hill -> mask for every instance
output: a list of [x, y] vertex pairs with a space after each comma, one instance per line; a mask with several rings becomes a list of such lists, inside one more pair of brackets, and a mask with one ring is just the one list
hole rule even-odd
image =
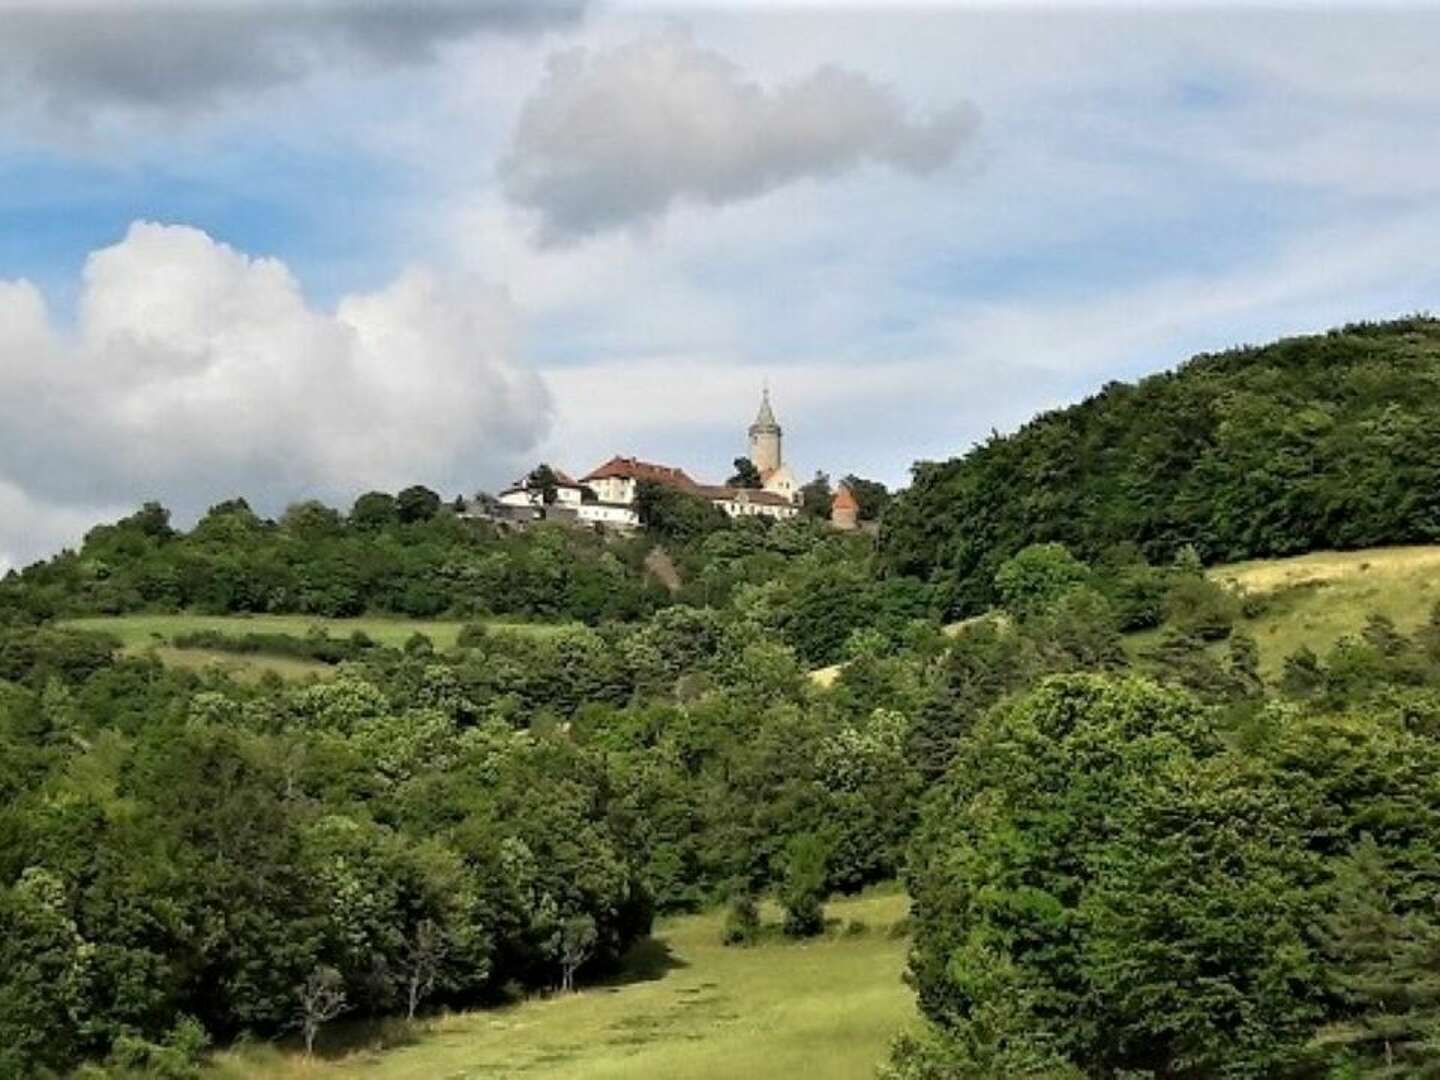
[[993, 576], [1000, 563], [1031, 543], [1060, 542], [1085, 561], [1100, 562], [1117, 546], [1134, 544], [1150, 562], [1167, 562], [1187, 544], [1208, 564], [1387, 545], [1435, 542], [1440, 536], [1440, 321], [1418, 317], [1381, 324], [1354, 325], [1327, 333], [1196, 357], [1177, 369], [1130, 384], [1114, 383], [1077, 405], [1040, 415], [1010, 436], [995, 435], [959, 459], [916, 465], [913, 485], [886, 511], [881, 558], [888, 572], [919, 576], [938, 585], [951, 615], [974, 614], [994, 602]]
[[[298, 1047], [252, 1046], [219, 1055], [210, 1074], [218, 1080], [304, 1077], [409, 1080], [439, 1076], [522, 1075], [540, 1080], [576, 1076], [582, 1066], [585, 1077], [642, 1080], [682, 1076], [698, 1080], [743, 1076], [756, 1080], [788, 1078], [804, 1072], [837, 1080], [871, 1078], [894, 1032], [914, 1017], [913, 1000], [900, 978], [908, 942], [889, 930], [906, 912], [907, 898], [895, 892], [834, 902], [828, 910], [839, 934], [805, 945], [770, 941], [744, 950], [720, 946], [720, 913], [669, 919], [633, 950], [617, 980], [576, 994], [530, 1000], [504, 1010], [454, 1014], [417, 1025], [415, 1036], [386, 1051], [378, 1051], [372, 1029], [361, 1025], [322, 1035], [318, 1060], [306, 1060]], [[845, 934], [842, 928], [857, 921], [865, 924], [865, 933]]]
[[[1285, 658], [1303, 647], [1323, 655], [1343, 637], [1360, 635], [1370, 615], [1385, 615], [1403, 632], [1411, 633], [1426, 623], [1440, 595], [1440, 546], [1415, 546], [1343, 552], [1323, 551], [1286, 559], [1256, 560], [1213, 567], [1207, 574], [1214, 581], [1239, 588], [1260, 602], [1257, 613], [1236, 624], [1255, 638], [1260, 650], [1260, 671], [1268, 680], [1279, 676]], [[1132, 645], [1139, 648], [1158, 638], [1154, 631], [1132, 637]]]

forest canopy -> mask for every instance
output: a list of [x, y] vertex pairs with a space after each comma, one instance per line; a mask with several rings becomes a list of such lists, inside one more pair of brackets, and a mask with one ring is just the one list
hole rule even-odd
[[881, 559], [889, 573], [918, 576], [939, 587], [949, 613], [975, 614], [995, 600], [994, 576], [1001, 563], [1029, 544], [1059, 542], [1085, 561], [1100, 562], [1115, 545], [1135, 545], [1152, 563], [1165, 563], [1189, 545], [1208, 563], [1391, 544], [1433, 542], [1440, 537], [1440, 322], [1425, 316], [1378, 324], [1351, 325], [1331, 332], [1196, 357], [1177, 369], [1133, 383], [1113, 383], [1080, 404], [1039, 415], [1012, 435], [994, 435], [961, 458], [915, 465], [912, 485], [885, 511]]

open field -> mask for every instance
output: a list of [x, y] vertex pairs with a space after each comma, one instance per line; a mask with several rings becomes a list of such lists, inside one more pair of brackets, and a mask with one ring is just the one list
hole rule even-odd
[[[1411, 633], [1428, 619], [1431, 608], [1440, 600], [1440, 545], [1373, 549], [1351, 552], [1317, 552], [1285, 559], [1251, 561], [1214, 567], [1208, 572], [1213, 581], [1241, 586], [1247, 593], [1270, 597], [1266, 611], [1252, 619], [1243, 619], [1236, 625], [1252, 634], [1259, 644], [1262, 674], [1269, 678], [1278, 677], [1285, 658], [1304, 644], [1321, 655], [1343, 636], [1360, 632], [1368, 616], [1376, 612], [1390, 617], [1402, 632]], [[1132, 636], [1131, 646], [1139, 651], [1158, 639], [1158, 631]]]
[[[865, 921], [868, 931], [856, 936], [839, 935], [803, 944], [774, 940], [748, 949], [720, 946], [721, 912], [667, 920], [657, 925], [654, 938], [637, 946], [620, 977], [606, 985], [584, 988], [578, 994], [533, 1000], [502, 1009], [451, 1015], [416, 1024], [414, 1041], [381, 1051], [361, 1027], [322, 1032], [313, 1061], [293, 1047], [255, 1046], [218, 1055], [208, 1075], [216, 1080], [367, 1077], [376, 1080], [458, 1080], [521, 1077], [531, 1080], [733, 1080], [785, 1080], [803, 1076], [836, 1080], [869, 1080], [893, 1036], [916, 1016], [913, 997], [901, 980], [908, 940], [889, 936], [886, 930], [907, 913], [907, 897], [890, 892], [834, 902], [826, 911], [832, 919]], [[778, 921], [779, 911], [766, 910], [767, 921]]]
[[[91, 617], [66, 621], [63, 626], [106, 633], [118, 639], [127, 652], [138, 654], [153, 649], [162, 661], [171, 666], [196, 669], [218, 665], [239, 678], [256, 677], [268, 670], [290, 679], [334, 670], [322, 663], [292, 657], [234, 653], [213, 650], [176, 648], [171, 644], [176, 636], [207, 630], [238, 637], [251, 633], [284, 634], [303, 638], [314, 626], [323, 628], [334, 638], [345, 638], [359, 629], [383, 646], [401, 647], [416, 631], [430, 638], [439, 650], [452, 648], [464, 623], [457, 621], [419, 620], [378, 617], [327, 619], [303, 615], [207, 616], [187, 613], [170, 615], [147, 614]], [[556, 633], [564, 625], [487, 620], [487, 625], [498, 632], [544, 635]]]

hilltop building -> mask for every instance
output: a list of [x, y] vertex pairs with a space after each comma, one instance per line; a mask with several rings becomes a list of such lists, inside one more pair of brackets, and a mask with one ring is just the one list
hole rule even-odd
[[844, 531], [852, 531], [858, 528], [859, 522], [858, 518], [860, 507], [849, 487], [842, 483], [832, 499], [830, 519], [833, 528]]
[[783, 461], [782, 446], [783, 432], [773, 413], [767, 386], [762, 392], [762, 401], [756, 420], [748, 429], [749, 443], [749, 459], [760, 474], [763, 490], [782, 496], [793, 502], [797, 501], [799, 488], [792, 471]]
[[794, 474], [782, 459], [782, 430], [775, 417], [766, 388], [755, 422], [748, 429], [750, 459], [761, 476], [762, 488], [751, 489], [701, 483], [690, 476], [684, 469], [616, 455], [577, 480], [554, 468], [553, 501], [546, 505], [544, 492], [533, 485], [528, 475], [498, 494], [496, 501], [519, 520], [533, 520], [536, 516], [623, 529], [636, 528], [640, 524], [635, 505], [639, 482], [652, 481], [707, 500], [732, 517], [760, 516], [783, 520], [798, 515], [800, 495]]

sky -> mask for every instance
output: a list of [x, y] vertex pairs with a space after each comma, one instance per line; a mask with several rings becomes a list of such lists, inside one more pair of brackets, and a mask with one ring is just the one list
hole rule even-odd
[[158, 498], [185, 524], [213, 503], [241, 494], [266, 514], [313, 495], [343, 506], [361, 492], [424, 483], [449, 496], [500, 487], [541, 460], [580, 474], [617, 452], [682, 466], [701, 479], [722, 481], [768, 383], [796, 473], [858, 474], [904, 485], [913, 461], [949, 458], [1044, 411], [1214, 349], [1436, 308], [1440, 280], [1440, 5], [1008, 4], [649, 2], [635, 0], [0, 0], [0, 573], [76, 543], [88, 527]]

